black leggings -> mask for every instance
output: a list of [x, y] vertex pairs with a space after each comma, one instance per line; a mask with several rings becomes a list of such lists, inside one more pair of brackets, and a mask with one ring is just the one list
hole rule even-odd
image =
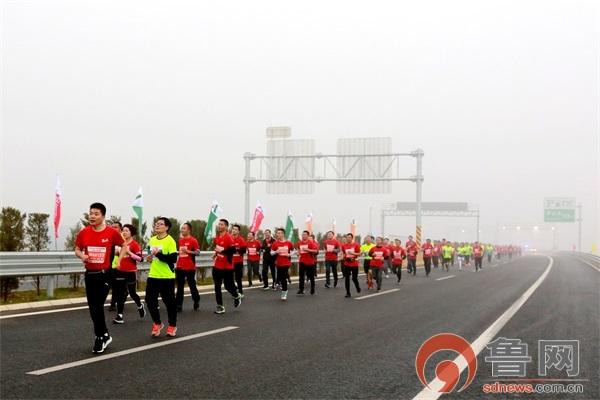
[[337, 283], [338, 279], [338, 274], [337, 269], [338, 261], [336, 260], [327, 260], [325, 261], [326, 269], [326, 284], [330, 284], [330, 275], [333, 271], [334, 283]]
[[222, 291], [221, 287], [224, 282], [225, 289], [235, 298], [239, 297], [234, 280], [234, 270], [227, 270], [212, 268], [212, 275], [214, 283], [215, 295], [217, 304], [221, 306], [223, 305]]
[[243, 294], [243, 284], [242, 280], [243, 278], [244, 266], [243, 262], [239, 263], [234, 264], [234, 276], [237, 289], [238, 292]]
[[268, 273], [270, 269], [273, 284], [273, 288], [277, 280], [277, 279], [275, 263], [274, 259], [267, 258], [263, 257], [262, 278], [264, 287], [268, 287]]
[[106, 325], [104, 311], [104, 304], [108, 295], [109, 287], [109, 277], [106, 271], [85, 272], [85, 284], [87, 301], [90, 314], [93, 323], [95, 335], [99, 337], [108, 332]]
[[249, 285], [253, 284], [252, 280], [254, 276], [259, 277], [260, 280], [259, 269], [259, 261], [248, 261], [247, 264], [248, 267], [247, 274]]
[[288, 289], [288, 280], [287, 282], [288, 277], [288, 273], [289, 267], [279, 267], [278, 265], [277, 270], [277, 280], [280, 285], [281, 285], [282, 291], [287, 291]]
[[123, 314], [124, 308], [128, 293], [134, 302], [138, 308], [142, 306], [140, 298], [136, 291], [137, 274], [135, 271], [127, 272], [118, 270], [116, 274], [113, 292], [117, 294], [116, 298], [117, 304], [117, 314]]
[[395, 266], [396, 270], [397, 280], [399, 282], [401, 281], [402, 273], [402, 264]]
[[352, 276], [352, 280], [354, 284], [357, 291], [357, 292], [361, 290], [360, 289], [358, 278], [358, 267], [353, 267], [343, 266], [343, 273], [345, 281], [345, 286], [347, 294], [350, 294], [350, 275]]
[[150, 278], [147, 279], [146, 294], [145, 300], [154, 323], [157, 324], [161, 323], [160, 313], [158, 307], [158, 300], [159, 294], [167, 308], [168, 320], [169, 325], [176, 326], [177, 318], [177, 312], [175, 296], [175, 279], [168, 279]]
[[186, 281], [187, 281], [191, 294], [194, 303], [198, 303], [200, 300], [200, 298], [196, 283], [196, 270], [190, 270], [176, 269], [176, 280], [177, 284], [176, 303], [180, 308], [183, 304], [184, 294], [184, 286]]
[[310, 280], [311, 286], [311, 292], [314, 292], [315, 286], [315, 275], [316, 265], [306, 265], [300, 262], [299, 267], [299, 290], [302, 291], [304, 290], [305, 280], [305, 275]]
[[431, 267], [432, 261], [431, 257], [425, 257], [423, 258], [426, 275], [427, 276], [429, 275], [431, 271]]

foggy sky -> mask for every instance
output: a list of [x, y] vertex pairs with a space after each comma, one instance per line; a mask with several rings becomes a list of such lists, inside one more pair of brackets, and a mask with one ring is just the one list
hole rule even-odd
[[[29, 212], [51, 212], [57, 173], [63, 184], [62, 238], [92, 201], [104, 201], [110, 214], [132, 217], [131, 203], [140, 185], [144, 190], [147, 219], [154, 215], [205, 219], [212, 201], [218, 200], [229, 220], [243, 221], [243, 152], [266, 153], [266, 126], [292, 126], [292, 138], [315, 138], [318, 152], [335, 152], [338, 137], [393, 137], [393, 151], [406, 152], [421, 147], [425, 152], [423, 197], [424, 201], [464, 201], [481, 208], [481, 238], [487, 241], [516, 242], [549, 249], [553, 239], [543, 222], [543, 197], [574, 196], [584, 206], [584, 250], [600, 240], [600, 168], [599, 109], [600, 10], [596, 1], [220, 1], [166, 2], [14, 1], [2, 0], [2, 83], [1, 202]], [[373, 207], [371, 228], [378, 234], [381, 203], [415, 200], [414, 183], [393, 183], [392, 195], [337, 195], [334, 184], [318, 184], [314, 195], [267, 195], [264, 184], [252, 185], [251, 207], [259, 200], [266, 210], [265, 226], [283, 225], [289, 208], [300, 226], [308, 211], [314, 214], [316, 230], [328, 230], [333, 216], [343, 232], [356, 217], [361, 232], [369, 231], [369, 206]], [[474, 219], [424, 218], [424, 237], [475, 240]], [[404, 236], [415, 231], [413, 218], [388, 218], [385, 232]], [[577, 242], [576, 224], [557, 225], [559, 246], [566, 248]], [[539, 224], [541, 232], [499, 232], [499, 225]], [[407, 177], [415, 174], [414, 160], [403, 163]]]

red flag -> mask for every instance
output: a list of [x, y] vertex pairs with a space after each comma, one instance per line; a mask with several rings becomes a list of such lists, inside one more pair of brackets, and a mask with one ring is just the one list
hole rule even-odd
[[57, 180], [55, 193], [54, 216], [54, 235], [55, 239], [59, 237], [58, 234], [61, 217], [62, 204], [61, 189], [60, 184], [60, 180], [57, 176]]
[[255, 209], [252, 223], [250, 229], [251, 232], [256, 233], [259, 229], [262, 222], [264, 218], [264, 213], [262, 208], [259, 204]]

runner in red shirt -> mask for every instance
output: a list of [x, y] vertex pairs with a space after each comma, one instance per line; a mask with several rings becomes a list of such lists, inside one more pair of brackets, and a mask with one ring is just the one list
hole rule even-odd
[[395, 269], [395, 272], [397, 276], [397, 283], [400, 283], [401, 279], [401, 273], [403, 260], [406, 258], [406, 253], [405, 249], [401, 245], [401, 239], [395, 239], [395, 243], [392, 247], [392, 264]]
[[195, 258], [199, 253], [199, 245], [196, 239], [191, 235], [192, 227], [190, 223], [186, 222], [181, 227], [181, 236], [178, 241], [179, 254], [176, 266], [176, 280], [177, 286], [176, 297], [177, 311], [181, 313], [182, 309], [184, 296], [184, 285], [187, 280], [193, 301], [193, 309], [198, 311], [199, 307], [200, 298], [196, 283], [196, 269]]
[[247, 236], [246, 246], [247, 252], [247, 274], [249, 287], [253, 287], [253, 281], [252, 283], [253, 276], [258, 276], [259, 281], [262, 282], [262, 278], [259, 272], [260, 257], [261, 251], [261, 245], [260, 241], [256, 240], [254, 232], [249, 232]]
[[277, 268], [277, 279], [282, 288], [281, 299], [283, 301], [287, 300], [288, 289], [288, 285], [287, 279], [289, 267], [291, 266], [291, 255], [294, 248], [293, 244], [289, 241], [285, 239], [285, 230], [282, 228], [278, 228], [276, 232], [277, 240], [271, 245], [271, 255], [276, 256], [275, 264]]
[[117, 306], [117, 314], [113, 321], [116, 324], [123, 324], [124, 306], [128, 293], [137, 306], [140, 318], [145, 317], [146, 311], [136, 290], [137, 278], [137, 262], [142, 261], [142, 251], [140, 246], [133, 238], [137, 233], [136, 227], [130, 224], [125, 224], [122, 229], [121, 233], [125, 241], [123, 246], [126, 247], [126, 254], [123, 258], [119, 259], [119, 263], [115, 278], [115, 290]]
[[383, 237], [376, 237], [376, 246], [372, 248], [369, 252], [369, 256], [372, 257], [371, 261], [370, 266], [373, 272], [373, 278], [377, 285], [377, 292], [381, 292], [382, 282], [382, 278], [384, 266], [385, 258], [389, 256], [389, 252], [387, 248], [383, 245]]
[[477, 240], [473, 247], [473, 254], [475, 262], [475, 270], [477, 271], [481, 269], [482, 269], [482, 262], [484, 254], [484, 249]]
[[295, 244], [299, 254], [299, 289], [297, 293], [299, 296], [304, 294], [305, 275], [310, 280], [311, 286], [310, 294], [314, 296], [315, 290], [315, 274], [316, 264], [315, 255], [319, 252], [319, 247], [316, 241], [310, 239], [309, 232], [305, 230], [302, 233], [302, 239]]
[[107, 297], [110, 283], [108, 273], [112, 265], [111, 253], [114, 246], [121, 246], [119, 258], [125, 257], [127, 249], [122, 236], [114, 229], [105, 224], [106, 207], [100, 203], [94, 203], [90, 206], [89, 215], [89, 225], [80, 231], [76, 238], [75, 245], [75, 255], [85, 263], [85, 287], [88, 306], [94, 326], [95, 338], [93, 353], [102, 353], [112, 341], [106, 326], [104, 311], [104, 303]]
[[325, 257], [326, 275], [326, 280], [325, 287], [330, 289], [330, 275], [333, 270], [334, 284], [334, 288], [337, 287], [338, 279], [337, 267], [338, 263], [339, 254], [341, 246], [338, 240], [335, 239], [333, 231], [328, 231], [326, 235], [326, 239], [324, 242]]
[[[318, 263], [318, 251], [314, 254], [313, 255], [315, 262], [315, 275], [314, 273], [315, 279], [316, 279], [318, 275], [318, 267], [317, 269]], [[320, 246], [318, 242], [317, 243], [316, 238], [314, 234], [310, 234], [309, 236], [309, 240], [310, 240], [316, 244], [317, 248], [317, 250], [319, 250]], [[288, 274], [288, 281], [291, 285], [291, 277], [290, 279]]]
[[242, 298], [244, 297], [243, 290], [243, 282], [242, 284], [244, 268], [243, 259], [246, 249], [246, 245], [245, 240], [240, 236], [241, 226], [237, 224], [232, 224], [232, 238], [234, 243], [235, 251], [233, 256], [234, 276], [237, 287], [238, 292]]
[[224, 283], [226, 289], [232, 296], [234, 300], [234, 308], [240, 307], [242, 296], [237, 290], [234, 279], [233, 255], [236, 251], [233, 239], [227, 231], [230, 223], [225, 219], [220, 219], [217, 225], [217, 234], [214, 240], [215, 245], [214, 264], [212, 271], [216, 300], [217, 304], [215, 314], [222, 314], [226, 311], [223, 303], [221, 286]]
[[408, 260], [407, 270], [408, 274], [416, 275], [416, 263], [418, 251], [418, 247], [412, 236], [409, 236], [409, 239], [406, 245], [407, 256]]
[[422, 245], [422, 249], [424, 265], [426, 274], [426, 277], [429, 277], [431, 271], [431, 267], [434, 247], [431, 243], [431, 239], [427, 239], [426, 241], [427, 242]]
[[350, 289], [350, 276], [352, 276], [352, 280], [354, 283], [357, 293], [361, 293], [361, 289], [359, 285], [358, 276], [360, 249], [360, 245], [354, 241], [354, 237], [352, 233], [348, 233], [345, 237], [345, 243], [341, 246], [341, 250], [343, 259], [342, 270], [345, 281], [346, 298], [351, 298]]
[[439, 241], [434, 241], [433, 254], [432, 260], [434, 269], [439, 267], [439, 263], [441, 252], [441, 247]]

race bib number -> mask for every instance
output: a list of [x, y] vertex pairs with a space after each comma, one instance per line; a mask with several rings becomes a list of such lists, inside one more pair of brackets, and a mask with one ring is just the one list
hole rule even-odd
[[432, 251], [431, 253], [431, 249], [426, 249], [425, 251], [425, 255], [431, 255]]
[[301, 245], [300, 248], [302, 254], [306, 254], [308, 249], [308, 245]]
[[219, 253], [223, 251], [224, 249], [224, 247], [216, 245], [218, 246], [215, 247], [215, 251]]
[[326, 246], [327, 252], [333, 252], [335, 248], [335, 246], [333, 245], [329, 245], [329, 244]]
[[347, 257], [349, 258], [353, 258], [354, 256], [354, 254], [352, 254], [352, 249], [346, 249], [346, 251], [345, 252]]
[[374, 252], [374, 258], [378, 260], [382, 260], [383, 258], [383, 252]]
[[285, 256], [289, 254], [289, 250], [287, 246], [285, 247], [279, 247], [278, 250], [277, 249], [279, 255]]
[[106, 256], [106, 247], [87, 246], [88, 263], [95, 264], [103, 264]]
[[394, 253], [394, 258], [401, 258], [401, 254], [403, 253], [397, 251], [395, 252]]
[[252, 256], [257, 254], [257, 249], [255, 248], [248, 248], [248, 254]]

